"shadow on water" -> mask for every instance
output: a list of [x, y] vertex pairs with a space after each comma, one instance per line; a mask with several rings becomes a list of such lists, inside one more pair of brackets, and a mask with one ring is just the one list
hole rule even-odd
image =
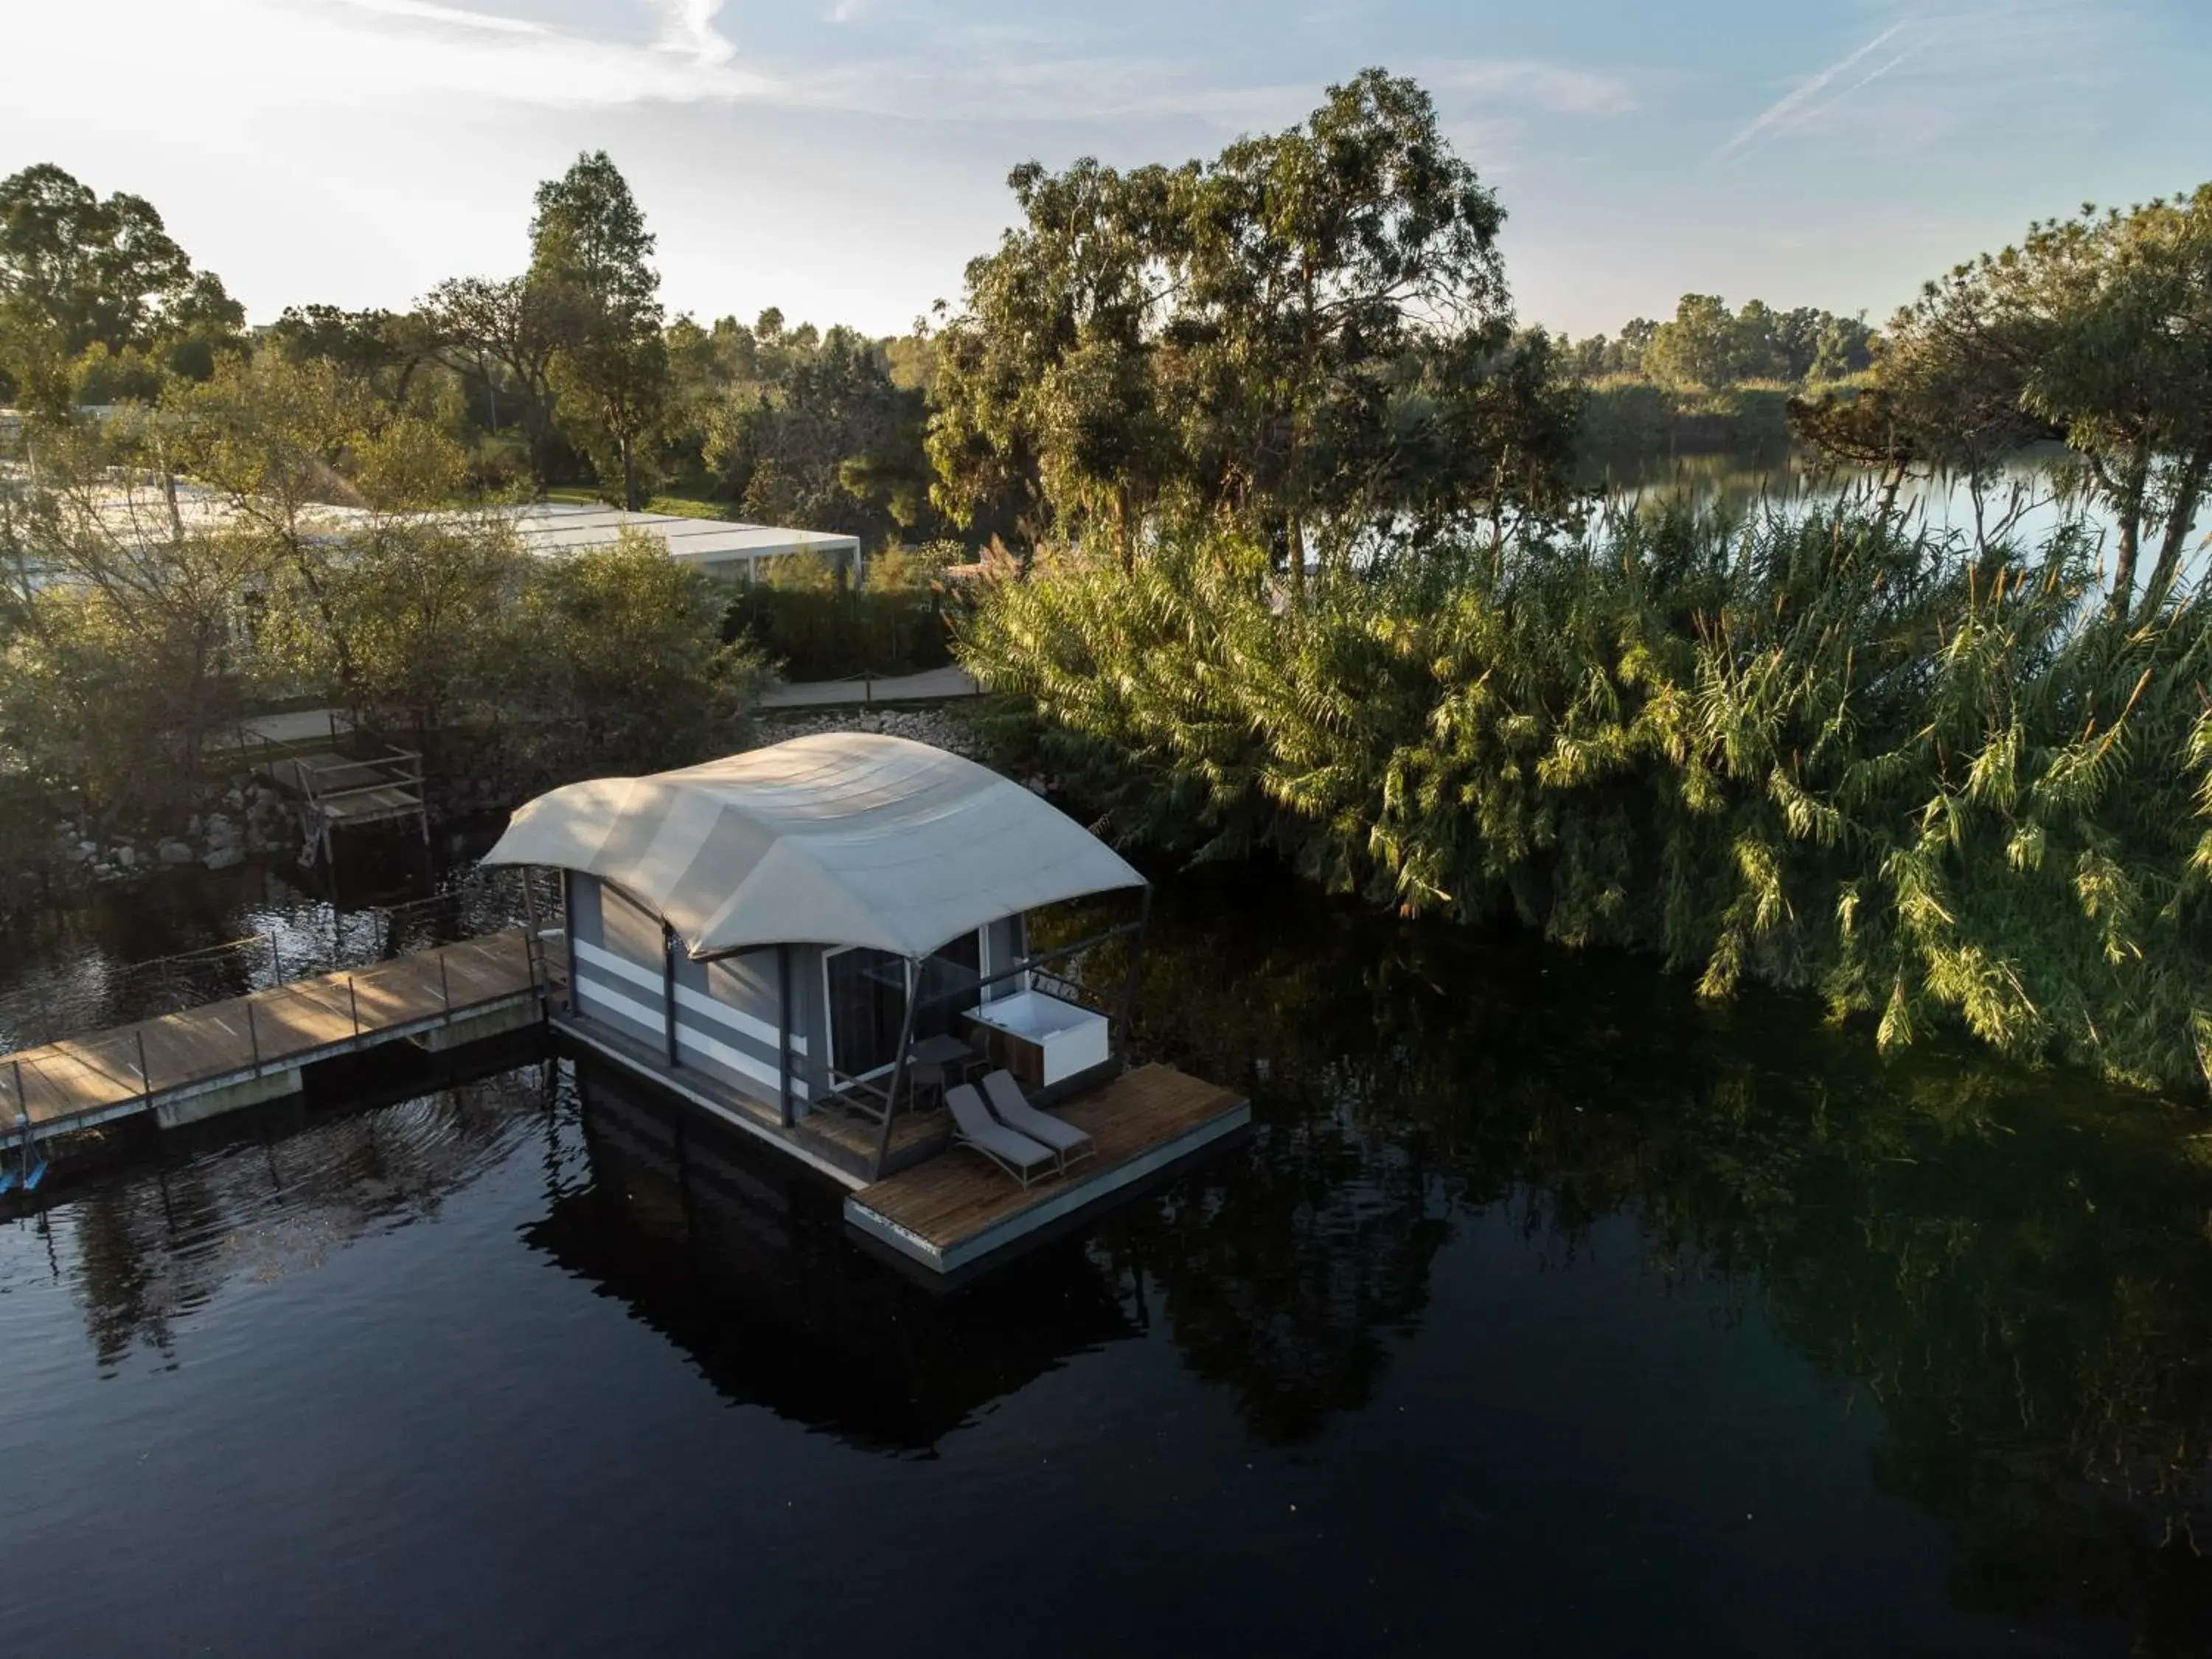
[[[394, 1097], [365, 1111], [311, 1105], [292, 1120], [189, 1142], [68, 1200], [73, 1282], [98, 1365], [175, 1351], [193, 1316], [235, 1282], [299, 1272], [362, 1240], [461, 1205], [489, 1171], [542, 1159], [546, 1173], [489, 1250], [515, 1238], [667, 1340], [719, 1393], [871, 1454], [946, 1455], [1012, 1399], [1086, 1357], [1165, 1352], [1178, 1373], [1232, 1406], [1249, 1445], [1308, 1455], [1384, 1418], [1372, 1409], [1414, 1377], [1462, 1389], [1465, 1376], [1436, 1356], [1488, 1315], [1468, 1266], [1559, 1304], [1610, 1273], [1634, 1307], [1765, 1332], [1819, 1375], [1820, 1401], [1775, 1407], [1806, 1446], [1834, 1443], [1846, 1418], [1869, 1425], [1866, 1478], [1942, 1528], [1956, 1606], [2057, 1629], [2118, 1628], [2142, 1652], [2203, 1653], [2211, 1641], [2212, 1299], [2212, 1123], [2201, 1110], [1938, 1052], [1882, 1064], [1863, 1032], [1827, 1030], [1801, 1005], [1755, 996], [1717, 1013], [1641, 962], [1565, 956], [1516, 939], [1395, 923], [1246, 872], [1167, 883], [1156, 906], [1143, 985], [1147, 1046], [1254, 1098], [1251, 1139], [1097, 1228], [950, 1297], [923, 1293], [847, 1239], [835, 1193], [617, 1073], [530, 1065], [428, 1094], [403, 1075], [355, 1082]], [[1634, 1370], [1653, 1339], [1617, 1304], [1584, 1297], [1579, 1349], [1543, 1355], [1500, 1342], [1481, 1358], [1514, 1407], [1583, 1357], [1616, 1370], [1557, 1414], [1592, 1445], [1669, 1408]], [[1485, 1504], [1528, 1501], [1469, 1422], [1461, 1445], [1449, 1418], [1429, 1424], [1424, 1459], [1458, 1457]], [[1668, 1489], [1664, 1456], [1636, 1444], [1611, 1478], [1624, 1494]], [[1113, 985], [1121, 968], [1109, 949], [1086, 968]], [[1408, 1533], [1392, 1552], [1442, 1547]]]
[[575, 1077], [592, 1180], [561, 1198], [524, 1235], [531, 1245], [629, 1308], [634, 1316], [684, 1350], [726, 1400], [758, 1406], [868, 1449], [924, 1454], [990, 1405], [1067, 1359], [1133, 1334], [1130, 1320], [1103, 1275], [1076, 1249], [1029, 1258], [963, 1296], [935, 1296], [861, 1255], [846, 1235], [838, 1195], [823, 1182], [599, 1062], [580, 1060]]
[[1194, 1370], [1234, 1392], [1254, 1432], [1273, 1442], [1306, 1439], [1372, 1400], [1392, 1357], [1434, 1316], [1430, 1270], [1453, 1237], [1480, 1218], [1506, 1218], [1540, 1269], [1571, 1273], [1602, 1224], [1632, 1222], [1651, 1289], [1717, 1285], [1732, 1319], [1759, 1319], [1843, 1388], [1847, 1408], [1879, 1413], [1873, 1480], [1947, 1524], [1958, 1547], [1961, 1604], [2006, 1613], [2125, 1618], [2153, 1651], [2206, 1651], [2212, 1639], [2212, 1121], [2200, 1109], [2108, 1090], [2080, 1077], [2011, 1072], [1956, 1052], [1881, 1062], [1865, 1030], [1829, 1030], [1802, 1004], [1758, 995], [1717, 1014], [1644, 963], [1557, 953], [1520, 938], [1408, 926], [1322, 903], [1286, 903], [1275, 879], [1244, 874], [1181, 884], [1149, 949], [1145, 1000], [1157, 1048], [1253, 1095], [1257, 1132], [1249, 1150], [1124, 1225], [1130, 1249], [1154, 1266], [1176, 1341]]

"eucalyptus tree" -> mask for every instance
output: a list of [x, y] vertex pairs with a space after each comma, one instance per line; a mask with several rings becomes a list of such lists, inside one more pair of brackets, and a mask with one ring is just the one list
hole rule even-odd
[[1015, 169], [1009, 180], [1025, 222], [1006, 234], [998, 252], [969, 263], [965, 309], [944, 327], [937, 341], [937, 406], [928, 434], [937, 505], [962, 524], [994, 507], [1032, 543], [1057, 522], [1071, 531], [1103, 519], [1127, 562], [1133, 558], [1144, 516], [1176, 477], [1184, 458], [1167, 411], [1158, 362], [1176, 282], [1171, 198], [1194, 181], [1195, 163], [1175, 177], [1154, 167], [1126, 176], [1087, 158], [1056, 176], [1033, 162]]
[[1397, 512], [1409, 496], [1479, 499], [1480, 460], [1406, 440], [1425, 420], [1392, 395], [1409, 362], [1419, 362], [1448, 406], [1480, 392], [1480, 369], [1509, 338], [1508, 295], [1496, 243], [1504, 209], [1441, 136], [1431, 100], [1414, 82], [1370, 70], [1341, 88], [1298, 129], [1239, 141], [1179, 191], [1186, 275], [1170, 332], [1187, 447], [1206, 487], [1278, 550], [1295, 584], [1302, 580], [1315, 531], [1325, 554], [1376, 514]]
[[[1498, 450], [1448, 441], [1493, 432], [1536, 358], [1517, 357], [1497, 237], [1504, 210], [1442, 137], [1431, 101], [1414, 82], [1371, 70], [1340, 88], [1299, 127], [1239, 141], [1211, 161], [1117, 172], [1085, 159], [1056, 176], [1031, 163], [1011, 176], [1024, 220], [967, 272], [965, 307], [941, 330], [931, 445], [939, 504], [957, 518], [1011, 500], [1031, 535], [1098, 529], [1129, 564], [1163, 522], [1204, 525], [1263, 548], [1297, 585], [1314, 551], [1325, 564], [1378, 527], [1414, 519], [1492, 514], [1493, 491], [1521, 486], [1538, 446], [1514, 432], [1510, 465]], [[1543, 495], [1566, 473], [1569, 447], [1545, 427]]]
[[[158, 383], [157, 353], [171, 359], [167, 367], [204, 379], [217, 343], [235, 335], [244, 314], [212, 273], [196, 270], [150, 202], [124, 191], [102, 198], [57, 165], [41, 162], [0, 180], [0, 377], [12, 383], [15, 398], [52, 410], [73, 401], [88, 355], [98, 358], [106, 385]], [[114, 365], [132, 359], [131, 373], [118, 375]]]
[[625, 505], [634, 511], [643, 504], [640, 450], [658, 428], [668, 396], [669, 372], [657, 273], [648, 262], [656, 245], [624, 178], [604, 151], [582, 154], [564, 175], [539, 185], [531, 233], [532, 259], [526, 283], [539, 289], [550, 309], [557, 343], [550, 358], [550, 380], [562, 412], [604, 472], [620, 472]]

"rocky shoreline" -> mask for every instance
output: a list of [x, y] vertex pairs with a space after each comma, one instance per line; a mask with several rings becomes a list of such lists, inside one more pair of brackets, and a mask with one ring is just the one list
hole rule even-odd
[[[141, 882], [167, 870], [192, 867], [221, 872], [254, 859], [295, 858], [312, 863], [314, 842], [297, 804], [248, 775], [239, 774], [210, 793], [202, 809], [171, 833], [92, 833], [82, 823], [67, 820], [54, 825], [45, 872], [55, 888], [98, 887]], [[768, 744], [817, 732], [847, 731], [879, 732], [922, 742], [972, 758], [981, 757], [975, 734], [959, 717], [940, 708], [896, 708], [850, 706], [793, 715], [773, 714], [756, 721], [755, 743]], [[429, 811], [434, 828], [507, 811], [537, 792], [539, 786], [472, 769], [428, 781]]]

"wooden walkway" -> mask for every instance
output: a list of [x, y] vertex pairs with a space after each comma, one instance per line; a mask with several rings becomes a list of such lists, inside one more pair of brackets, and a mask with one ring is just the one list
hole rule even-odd
[[1026, 1189], [980, 1153], [957, 1146], [852, 1194], [845, 1202], [846, 1217], [863, 1233], [939, 1273], [951, 1273], [1092, 1206], [1249, 1124], [1249, 1104], [1231, 1091], [1158, 1064], [1133, 1070], [1057, 1109], [1057, 1115], [1091, 1133], [1097, 1156], [1077, 1164], [1068, 1176], [1035, 1182]]
[[509, 1006], [534, 1002], [561, 970], [561, 960], [517, 928], [407, 956], [354, 972], [325, 975], [81, 1038], [0, 1055], [0, 1142], [13, 1135], [26, 1114], [36, 1135], [81, 1128], [271, 1079], [295, 1078], [299, 1066], [337, 1054], [425, 1033]]

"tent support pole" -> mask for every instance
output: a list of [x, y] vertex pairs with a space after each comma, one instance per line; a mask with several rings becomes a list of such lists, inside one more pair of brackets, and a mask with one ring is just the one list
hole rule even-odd
[[1130, 937], [1129, 960], [1121, 997], [1119, 1023], [1119, 1036], [1125, 1066], [1129, 1057], [1133, 1019], [1138, 995], [1142, 955], [1146, 940], [1152, 892], [1148, 884], [1140, 890], [1140, 911], [1134, 933]]
[[792, 977], [789, 944], [777, 945], [780, 1108], [781, 1127], [791, 1128], [794, 1121], [793, 1100], [792, 1053], [793, 1011], [791, 999]]
[[906, 1007], [898, 1044], [897, 1057], [887, 1098], [872, 1173], [873, 1177], [880, 1180], [888, 1155], [894, 1116], [901, 1091], [908, 1075], [919, 988], [916, 964], [912, 957], [904, 959], [906, 993]]
[[663, 963], [664, 1020], [666, 1063], [672, 1069], [679, 1066], [677, 1029], [676, 940], [672, 929], [663, 921]]

